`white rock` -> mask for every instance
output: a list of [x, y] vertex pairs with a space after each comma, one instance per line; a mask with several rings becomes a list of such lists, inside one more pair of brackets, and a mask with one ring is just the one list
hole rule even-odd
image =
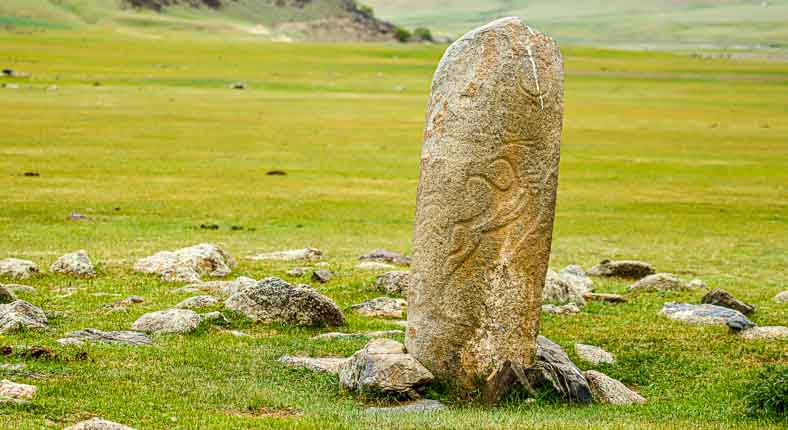
[[247, 259], [254, 261], [290, 261], [303, 260], [312, 261], [322, 259], [323, 253], [319, 249], [313, 248], [306, 248], [302, 249], [297, 249], [280, 251], [263, 253], [247, 257]]
[[63, 255], [54, 262], [50, 267], [50, 271], [54, 273], [58, 273], [75, 276], [84, 277], [92, 277], [97, 274], [86, 250], [80, 250], [75, 252]]
[[774, 302], [779, 303], [788, 303], [788, 290], [779, 293], [773, 298]]
[[707, 289], [708, 287], [707, 285], [703, 280], [699, 279], [694, 279], [687, 283], [687, 288], [690, 289]]
[[198, 314], [191, 310], [183, 309], [171, 309], [167, 310], [149, 313], [142, 316], [133, 323], [132, 330], [148, 333], [171, 334], [179, 334], [188, 333], [195, 330], [199, 325], [202, 319]]
[[9, 276], [15, 279], [27, 279], [40, 273], [38, 266], [32, 261], [13, 258], [9, 258], [0, 260], [0, 276]]
[[577, 343], [579, 344], [575, 344], [575, 352], [580, 358], [594, 365], [605, 364], [615, 364], [615, 356], [609, 352], [596, 346]]
[[137, 272], [155, 274], [159, 275], [165, 282], [201, 282], [201, 276], [222, 277], [229, 275], [235, 265], [234, 260], [219, 247], [212, 244], [202, 244], [173, 251], [163, 251], [140, 260], [135, 265], [133, 269]]
[[788, 327], [782, 326], [759, 326], [740, 331], [738, 335], [747, 340], [773, 340], [788, 339]]

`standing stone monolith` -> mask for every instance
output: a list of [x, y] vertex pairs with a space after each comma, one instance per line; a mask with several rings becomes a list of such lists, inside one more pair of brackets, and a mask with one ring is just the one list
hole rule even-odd
[[495, 374], [503, 366], [529, 367], [534, 361], [543, 287], [550, 253], [558, 174], [563, 112], [563, 63], [557, 42], [527, 26], [519, 18], [503, 18], [466, 34], [448, 48], [434, 76], [428, 108], [421, 159], [413, 248], [412, 282], [408, 297], [407, 350], [440, 380], [469, 395], [490, 386]]

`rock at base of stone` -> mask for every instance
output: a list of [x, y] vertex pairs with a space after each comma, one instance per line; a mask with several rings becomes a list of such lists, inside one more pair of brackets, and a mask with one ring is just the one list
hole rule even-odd
[[375, 285], [377, 289], [387, 294], [396, 295], [406, 298], [411, 280], [410, 272], [406, 271], [390, 271], [377, 276], [376, 278]]
[[321, 250], [314, 248], [305, 248], [303, 249], [299, 249], [271, 252], [263, 253], [252, 256], [248, 256], [247, 259], [254, 261], [296, 261], [298, 260], [315, 261], [320, 259], [324, 256]]
[[14, 279], [27, 279], [40, 273], [38, 266], [32, 261], [13, 258], [9, 258], [0, 260], [0, 276], [8, 276]]
[[616, 277], [628, 279], [639, 279], [656, 273], [652, 265], [645, 262], [634, 260], [624, 260], [618, 261], [608, 260], [604, 260], [597, 265], [591, 268], [588, 272], [589, 276], [606, 277]]
[[48, 323], [48, 319], [44, 311], [25, 301], [21, 300], [17, 300], [7, 304], [0, 304], [0, 334], [12, 332], [21, 329], [34, 329], [45, 328]]
[[336, 358], [332, 357], [324, 358], [298, 357], [288, 356], [281, 356], [278, 361], [291, 367], [304, 368], [314, 372], [323, 373], [338, 374], [341, 365], [346, 362], [349, 358]]
[[603, 349], [596, 346], [577, 343], [579, 344], [575, 344], [575, 351], [578, 356], [585, 361], [594, 365], [605, 364], [615, 364], [616, 360], [613, 354]]
[[353, 305], [352, 308], [356, 310], [360, 315], [367, 317], [399, 318], [403, 317], [407, 303], [405, 300], [386, 297], [381, 297], [369, 300], [360, 304]]
[[558, 306], [551, 304], [543, 305], [540, 310], [545, 313], [557, 315], [564, 315], [575, 314], [580, 312], [580, 308], [576, 304], [572, 303], [565, 304], [567, 305]]
[[246, 287], [229, 297], [225, 302], [225, 307], [230, 310], [239, 312], [254, 321], [268, 323], [277, 322], [302, 326], [336, 326], [343, 325], [345, 321], [344, 315], [334, 301], [306, 285], [300, 285], [294, 286], [278, 278], [269, 277], [252, 286]]
[[401, 343], [387, 339], [373, 339], [361, 350], [357, 352], [346, 361], [340, 365], [339, 372], [340, 383], [351, 392], [415, 399], [420, 397], [419, 392], [433, 380], [433, 375], [409, 354], [405, 353], [405, 348]]
[[526, 370], [526, 376], [532, 388], [537, 390], [545, 386], [550, 385], [566, 400], [572, 403], [585, 404], [591, 403], [593, 398], [587, 381], [580, 370], [570, 359], [562, 347], [543, 336], [539, 336], [537, 342], [536, 364]]
[[65, 345], [79, 345], [85, 342], [97, 343], [120, 344], [135, 346], [145, 346], [150, 345], [154, 342], [143, 333], [132, 331], [115, 331], [105, 332], [92, 328], [88, 328], [83, 330], [68, 333], [65, 338], [59, 339], [58, 343]]
[[157, 274], [164, 282], [201, 282], [201, 276], [222, 277], [229, 275], [235, 265], [235, 260], [217, 246], [212, 244], [202, 244], [173, 251], [163, 251], [137, 261], [134, 266], [134, 271], [141, 273]]
[[649, 275], [637, 281], [629, 287], [629, 292], [644, 291], [654, 291], [677, 290], [685, 289], [686, 287], [682, 285], [681, 280], [674, 275], [667, 273], [659, 273], [657, 274]]
[[737, 334], [746, 340], [765, 340], [769, 341], [776, 340], [788, 339], [788, 327], [782, 326], [760, 326], [743, 330]]
[[559, 277], [569, 284], [575, 289], [583, 294], [590, 293], [593, 289], [593, 281], [587, 274], [581, 266], [577, 265], [570, 265], [558, 272]]
[[413, 402], [396, 406], [384, 407], [370, 407], [365, 410], [367, 413], [374, 414], [394, 414], [417, 413], [431, 413], [447, 409], [441, 402], [436, 400], [423, 399]]
[[593, 394], [594, 399], [599, 403], [618, 405], [645, 404], [647, 400], [636, 392], [630, 389], [619, 381], [597, 371], [590, 370], [585, 373], [585, 377], [589, 384]]
[[80, 422], [70, 427], [68, 427], [64, 430], [135, 430], [134, 428], [123, 425], [115, 422], [109, 421], [97, 417], [89, 420]]
[[411, 264], [411, 258], [402, 254], [384, 249], [377, 249], [359, 257], [359, 260], [365, 260], [376, 261], [395, 264], [399, 265], [408, 266]]
[[726, 325], [734, 331], [738, 331], [757, 326], [740, 312], [724, 307], [706, 304], [697, 305], [671, 302], [664, 304], [659, 314], [667, 317], [673, 320], [694, 324], [707, 325]]
[[741, 312], [742, 314], [749, 315], [755, 311], [755, 307], [739, 300], [725, 290], [719, 289], [715, 289], [704, 296], [701, 300], [701, 304], [708, 304], [725, 307], [731, 309]]
[[95, 268], [86, 250], [79, 250], [78, 251], [64, 255], [57, 259], [50, 267], [50, 272], [80, 277], [93, 277], [96, 275]]
[[8, 380], [0, 380], [0, 404], [5, 403], [16, 403], [25, 402], [33, 399], [37, 391], [37, 387], [31, 385], [15, 383]]
[[194, 331], [199, 325], [202, 319], [198, 314], [191, 310], [183, 309], [171, 309], [167, 310], [149, 313], [142, 316], [133, 323], [132, 330], [148, 333], [165, 334], [185, 334]]
[[548, 270], [545, 279], [545, 283], [543, 291], [543, 302], [549, 304], [563, 305], [573, 303], [580, 307], [585, 305], [585, 301], [583, 297], [585, 290], [580, 290], [564, 279], [557, 273], [552, 270]]

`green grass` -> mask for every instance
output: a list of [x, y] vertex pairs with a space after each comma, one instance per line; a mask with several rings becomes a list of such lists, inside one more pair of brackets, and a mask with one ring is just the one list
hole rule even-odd
[[[100, 32], [0, 34], [3, 66], [33, 74], [30, 79], [14, 79], [21, 89], [0, 89], [0, 255], [32, 259], [46, 269], [59, 255], [84, 247], [99, 264], [99, 276], [91, 281], [44, 275], [29, 282], [39, 292], [20, 296], [47, 310], [66, 312], [46, 330], [2, 336], [0, 346], [49, 346], [59, 357], [50, 359], [0, 355], [2, 361], [25, 363], [44, 379], [9, 378], [39, 386], [37, 398], [28, 406], [0, 406], [0, 428], [59, 428], [94, 414], [143, 429], [196, 428], [662, 428], [779, 428], [785, 424], [747, 417], [743, 391], [758, 369], [768, 364], [786, 364], [786, 343], [743, 342], [720, 327], [690, 327], [655, 315], [666, 300], [698, 302], [701, 292], [643, 294], [622, 305], [589, 304], [579, 315], [543, 318], [541, 332], [573, 352], [574, 342], [594, 343], [616, 353], [620, 363], [599, 369], [637, 388], [650, 402], [638, 407], [574, 407], [557, 404], [509, 402], [497, 408], [453, 403], [450, 411], [434, 416], [373, 417], [363, 414], [364, 403], [341, 390], [333, 377], [285, 368], [274, 360], [282, 354], [348, 355], [362, 346], [364, 341], [310, 341], [319, 330], [232, 322], [255, 338], [234, 338], [211, 326], [187, 336], [160, 337], [149, 349], [108, 346], [61, 347], [54, 339], [80, 328], [127, 329], [140, 314], [172, 306], [189, 295], [168, 293], [176, 287], [130, 271], [134, 260], [159, 250], [215, 241], [237, 258], [257, 251], [313, 246], [323, 249], [338, 277], [319, 288], [346, 309], [349, 331], [396, 328], [389, 323], [354, 316], [348, 306], [379, 295], [372, 286], [374, 275], [353, 271], [356, 256], [377, 246], [410, 252], [423, 118], [430, 78], [441, 52], [441, 47], [362, 45], [293, 45], [178, 35], [150, 40]], [[786, 325], [788, 312], [770, 299], [786, 288], [788, 241], [788, 64], [699, 59], [660, 53], [621, 52], [566, 47], [566, 111], [552, 268], [576, 262], [587, 267], [604, 258], [639, 258], [684, 278], [699, 277], [759, 307], [753, 320], [762, 325]], [[291, 265], [241, 262], [234, 275], [282, 276]], [[123, 313], [106, 313], [101, 306], [134, 293], [147, 301]], [[627, 282], [598, 281], [598, 291], [624, 292]], [[72, 210], [90, 215], [92, 223], [66, 222]], [[246, 91], [229, 90], [230, 82], [248, 81]], [[219, 223], [217, 232], [198, 229], [202, 223]], [[289, 172], [283, 177], [265, 175], [271, 168]], [[231, 232], [231, 224], [257, 229]], [[25, 171], [38, 171], [40, 178], [22, 177]], [[65, 288], [77, 288], [74, 294], [63, 298]]]

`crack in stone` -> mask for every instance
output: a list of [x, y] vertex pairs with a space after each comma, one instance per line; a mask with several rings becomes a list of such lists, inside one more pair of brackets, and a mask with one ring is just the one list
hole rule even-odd
[[[539, 94], [540, 105], [542, 110], [544, 109], [544, 105], [543, 94], [541, 93], [540, 86], [538, 78], [538, 72], [536, 64], [534, 58], [529, 36], [526, 41], [526, 48], [528, 53], [535, 82], [536, 86], [537, 94]], [[526, 26], [527, 30], [532, 36], [536, 34], [532, 30], [529, 26]]]

